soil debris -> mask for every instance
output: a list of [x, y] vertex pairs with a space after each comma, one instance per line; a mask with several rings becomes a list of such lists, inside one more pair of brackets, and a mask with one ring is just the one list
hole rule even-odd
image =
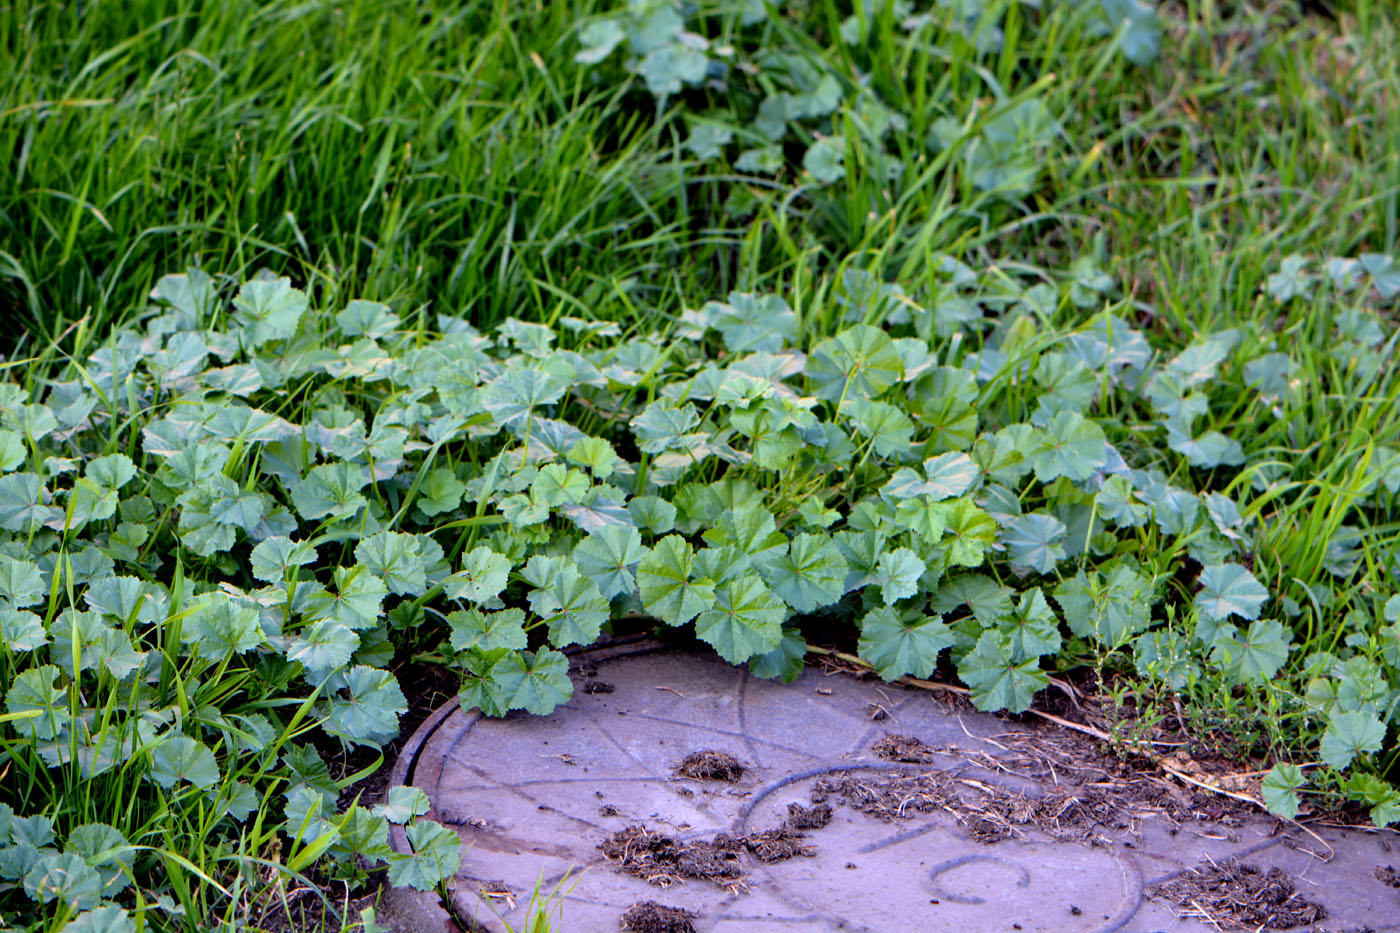
[[788, 804], [788, 816], [784, 825], [796, 830], [809, 830], [825, 828], [831, 821], [834, 812], [829, 804], [821, 803], [807, 808], [796, 802]]
[[692, 753], [685, 758], [676, 769], [676, 775], [707, 781], [719, 781], [732, 783], [738, 781], [745, 772], [745, 768], [737, 758], [729, 753], [713, 750], [705, 750]]
[[712, 841], [702, 840], [684, 842], [667, 833], [651, 831], [641, 825], [631, 825], [607, 837], [599, 846], [604, 856], [617, 863], [620, 870], [662, 888], [686, 879], [710, 881], [729, 890], [736, 890], [742, 886], [742, 869], [737, 856], [743, 844], [722, 833]]
[[621, 917], [621, 929], [630, 933], [695, 933], [694, 921], [699, 915], [682, 908], [667, 906], [651, 901], [647, 901], [632, 905]]
[[1400, 871], [1398, 871], [1392, 866], [1386, 866], [1382, 867], [1377, 867], [1374, 872], [1374, 877], [1382, 883], [1396, 889], [1400, 889]]
[[806, 836], [785, 825], [778, 828], [752, 833], [739, 839], [759, 861], [770, 863], [787, 860], [797, 856], [812, 857], [816, 855], [816, 847], [802, 843]]
[[1025, 836], [1028, 830], [1038, 830], [1059, 841], [1100, 842], [1097, 826], [1121, 825], [1124, 817], [1110, 798], [1098, 790], [1083, 792], [1070, 786], [1038, 798], [1024, 796], [994, 784], [962, 778], [953, 773], [935, 771], [923, 773], [893, 772], [845, 772], [817, 780], [810, 795], [815, 805], [836, 801], [874, 818], [887, 821], [912, 817], [916, 813], [945, 811], [959, 821], [974, 840], [987, 844]]
[[1283, 930], [1317, 923], [1326, 918], [1326, 911], [1320, 904], [1307, 900], [1297, 892], [1294, 880], [1277, 866], [1264, 871], [1253, 865], [1232, 858], [1199, 867], [1172, 881], [1149, 889], [1148, 894], [1187, 909], [1186, 914], [1201, 917], [1219, 926], [1255, 930]]
[[883, 738], [874, 743], [871, 750], [879, 757], [888, 761], [905, 763], [926, 764], [935, 762], [939, 751], [916, 737], [887, 734]]
[[609, 694], [615, 692], [615, 685], [609, 682], [597, 680], [592, 680], [583, 685], [582, 692], [586, 694]]
[[743, 870], [739, 860], [739, 853], [746, 850], [761, 862], [770, 863], [790, 859], [797, 856], [813, 857], [817, 848], [804, 842], [807, 836], [786, 824], [779, 827], [736, 837], [722, 833], [709, 840], [682, 841], [667, 833], [648, 830], [645, 826], [631, 825], [609, 836], [597, 847], [625, 873], [662, 887], [687, 879], [710, 881], [732, 891], [744, 888]]

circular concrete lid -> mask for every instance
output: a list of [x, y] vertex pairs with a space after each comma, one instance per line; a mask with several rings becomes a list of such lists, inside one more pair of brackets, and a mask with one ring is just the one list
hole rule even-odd
[[[617, 930], [627, 911], [647, 902], [687, 913], [629, 918], [638, 930], [773, 931], [1015, 931], [1214, 930], [1233, 920], [1243, 927], [1291, 923], [1326, 914], [1329, 929], [1400, 930], [1400, 891], [1383, 883], [1384, 838], [1324, 832], [1332, 857], [1317, 841], [1268, 819], [1226, 813], [1223, 822], [1160, 781], [1126, 778], [1078, 735], [1007, 721], [921, 691], [809, 669], [792, 686], [760, 680], [711, 656], [645, 646], [590, 653], [575, 661], [575, 698], [549, 716], [490, 719], [449, 704], [425, 721], [397, 763], [393, 783], [419, 787], [433, 800], [432, 817], [457, 830], [465, 844], [461, 869], [452, 885], [454, 913], [486, 930], [521, 929], [532, 892], [551, 893], [562, 931]], [[1218, 906], [1253, 889], [1262, 914]]]

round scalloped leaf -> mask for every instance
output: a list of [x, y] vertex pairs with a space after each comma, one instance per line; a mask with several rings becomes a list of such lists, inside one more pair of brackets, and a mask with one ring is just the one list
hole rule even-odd
[[215, 757], [209, 749], [195, 739], [185, 736], [172, 736], [166, 738], [157, 745], [152, 753], [152, 761], [149, 778], [163, 788], [170, 789], [181, 783], [188, 783], [200, 789], [207, 789], [218, 782], [220, 773]]
[[782, 624], [787, 614], [780, 601], [763, 583], [757, 574], [746, 573], [716, 588], [713, 606], [700, 613], [695, 622], [697, 636], [714, 647], [719, 655], [731, 663], [738, 664], [767, 653], [778, 647], [782, 637]]
[[433, 821], [419, 820], [406, 828], [405, 832], [412, 849], [412, 854], [392, 853], [388, 859], [388, 881], [396, 887], [408, 886], [420, 891], [432, 891], [438, 884], [455, 876], [461, 861], [461, 841], [456, 833]]
[[1268, 591], [1246, 568], [1233, 564], [1213, 564], [1202, 569], [1199, 578], [1201, 588], [1194, 598], [1194, 605], [1208, 620], [1223, 621], [1235, 615], [1250, 621], [1257, 618], [1260, 609], [1269, 597]]
[[941, 651], [955, 643], [952, 631], [938, 616], [919, 613], [910, 621], [892, 607], [877, 607], [867, 614], [860, 623], [861, 633], [858, 650], [861, 657], [870, 662], [884, 680], [891, 681], [905, 675], [927, 678], [934, 672]]
[[982, 633], [973, 650], [966, 655], [958, 667], [959, 676], [971, 689], [971, 698], [977, 709], [989, 712], [1003, 710], [1018, 714], [1028, 709], [1036, 692], [1049, 685], [1048, 675], [1040, 669], [1038, 657], [1017, 661], [1012, 650], [1009, 637], [995, 629]]
[[826, 535], [808, 533], [795, 536], [791, 542], [788, 553], [773, 562], [765, 577], [772, 589], [797, 612], [808, 613], [836, 602], [845, 592], [844, 584], [849, 568], [837, 547]]
[[874, 398], [903, 379], [904, 373], [902, 360], [892, 340], [886, 332], [870, 325], [861, 324], [819, 342], [808, 357], [805, 373], [816, 397], [836, 402], [846, 398]]
[[1344, 769], [1350, 765], [1356, 756], [1380, 750], [1385, 737], [1385, 725], [1369, 710], [1333, 712], [1321, 739], [1320, 748], [1321, 757], [1328, 765], [1339, 770]]
[[337, 693], [328, 698], [324, 730], [353, 744], [372, 746], [379, 746], [396, 738], [399, 732], [399, 719], [407, 710], [407, 704], [399, 684], [392, 673], [362, 665], [351, 669], [345, 676], [344, 697]]

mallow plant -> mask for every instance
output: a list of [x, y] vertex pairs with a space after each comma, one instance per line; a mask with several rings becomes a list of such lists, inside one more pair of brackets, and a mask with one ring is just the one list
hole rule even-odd
[[[1400, 598], [1394, 592], [1400, 452], [1378, 440], [1394, 423], [1393, 330], [1375, 310], [1396, 296], [1390, 260], [1376, 255], [1331, 264], [1286, 262], [1268, 300], [1288, 303], [1327, 289], [1335, 369], [1304, 374], [1272, 329], [1220, 331], [1165, 354], [1132, 321], [1132, 305], [1088, 258], [1063, 271], [978, 269], [938, 256], [938, 288], [912, 295], [853, 260], [842, 265], [816, 305], [793, 307], [780, 293], [734, 292], [678, 314], [670, 333], [622, 336], [616, 323], [562, 315], [551, 327], [512, 319], [483, 333], [465, 318], [323, 299], [270, 274], [230, 283], [195, 269], [159, 280], [146, 313], [75, 354], [13, 368], [0, 390], [0, 645], [6, 688], [0, 731], [0, 917], [55, 929], [130, 930], [138, 923], [238, 928], [266, 904], [269, 886], [310, 876], [434, 888], [457, 870], [459, 846], [419, 792], [400, 789], [372, 808], [343, 793], [378, 764], [374, 753], [397, 737], [407, 702], [395, 666], [426, 657], [457, 672], [462, 705], [493, 717], [518, 709], [543, 716], [572, 697], [569, 656], [628, 620], [683, 631], [756, 676], [792, 680], [802, 668], [810, 615], [845, 625], [850, 644], [881, 677], [956, 678], [980, 710], [1024, 712], [1056, 674], [1090, 666], [1148, 696], [1235, 703], [1246, 753], [1270, 767], [1261, 794], [1274, 812], [1294, 816], [1307, 793], [1362, 802], [1378, 825], [1400, 819], [1393, 731], [1400, 673]], [[1342, 392], [1359, 399], [1353, 432], [1320, 463], [1286, 446], [1319, 397]], [[404, 824], [412, 853], [389, 848], [388, 824]]]

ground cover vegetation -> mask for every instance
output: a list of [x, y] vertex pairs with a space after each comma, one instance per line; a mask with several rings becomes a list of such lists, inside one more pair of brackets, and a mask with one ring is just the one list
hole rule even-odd
[[[565, 651], [637, 622], [684, 630], [761, 677], [795, 677], [814, 626], [840, 635], [877, 673], [961, 682], [979, 709], [1025, 712], [1056, 677], [1078, 678], [1131, 715], [1126, 749], [1165, 716], [1263, 775], [1255, 793], [1279, 816], [1359, 804], [1377, 825], [1400, 821], [1399, 386], [1393, 361], [1400, 290], [1400, 66], [1386, 6], [1361, 0], [1321, 17], [1282, 3], [793, 1], [189, 3], [139, 1], [72, 12], [53, 3], [0, 6], [0, 303], [10, 328], [0, 396], [0, 927], [37, 930], [244, 929], [284, 925], [290, 889], [360, 892], [375, 879], [431, 890], [456, 869], [456, 841], [412, 791], [370, 808], [353, 797], [409, 705], [395, 673], [412, 660], [455, 670], [468, 708], [545, 714], [572, 695]], [[401, 825], [417, 857], [390, 850], [389, 824]], [[330, 929], [363, 921], [327, 899]]]

